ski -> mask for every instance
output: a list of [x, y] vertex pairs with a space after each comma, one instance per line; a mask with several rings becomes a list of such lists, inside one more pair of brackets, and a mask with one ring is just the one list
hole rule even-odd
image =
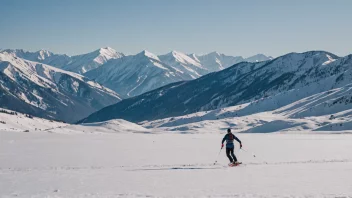
[[242, 162], [235, 162], [237, 163], [232, 163], [228, 164], [228, 166], [233, 167], [238, 166], [242, 164]]

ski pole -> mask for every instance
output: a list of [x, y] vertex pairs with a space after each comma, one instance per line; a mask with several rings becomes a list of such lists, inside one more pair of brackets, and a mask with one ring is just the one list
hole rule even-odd
[[[242, 148], [240, 149], [248, 153], [248, 151]], [[256, 157], [256, 155], [252, 153], [253, 157]]]
[[[242, 148], [240, 149], [248, 153], [248, 151]], [[252, 155], [252, 156], [256, 158], [256, 156], [253, 152]], [[265, 161], [264, 162], [265, 164], [269, 164]], [[257, 157], [257, 159], [258, 159], [258, 158]], [[259, 157], [259, 159], [260, 159], [260, 158]]]
[[221, 152], [222, 148], [223, 149], [222, 146], [216, 158], [216, 162], [215, 160], [214, 165], [217, 163], [217, 160]]

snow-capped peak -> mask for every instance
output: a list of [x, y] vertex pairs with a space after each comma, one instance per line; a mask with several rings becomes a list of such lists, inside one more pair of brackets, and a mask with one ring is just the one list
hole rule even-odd
[[183, 54], [184, 54], [184, 53], [174, 50], [169, 53], [173, 55]]
[[104, 50], [115, 51], [116, 52], [114, 49], [108, 46], [104, 47], [99, 49]]
[[107, 59], [116, 58], [120, 58], [124, 56], [124, 54], [122, 53], [117, 52], [115, 49], [108, 47], [103, 47], [105, 48], [101, 48], [95, 51], [98, 53], [98, 56], [102, 56], [106, 58]]
[[221, 56], [223, 54], [218, 53], [220, 52], [214, 51], [210, 53], [207, 55], [217, 56]]
[[123, 54], [118, 52], [114, 49], [109, 47], [103, 47], [105, 48], [100, 48], [99, 50], [99, 54], [106, 57], [117, 58], [119, 58], [123, 56]]
[[146, 50], [143, 50], [143, 51], [136, 55], [137, 56], [143, 56], [153, 59], [160, 61], [160, 59], [154, 54]]
[[169, 55], [176, 56], [187, 56], [188, 57], [185, 53], [173, 50], [173, 51], [170, 52]]
[[251, 56], [245, 59], [247, 62], [259, 62], [268, 60], [272, 60], [273, 58], [274, 57], [263, 55], [265, 54], [257, 54], [252, 56]]
[[103, 47], [105, 48], [100, 48], [92, 52], [85, 54], [75, 56], [71, 57], [71, 60], [69, 64], [65, 65], [64, 69], [70, 71], [72, 71], [78, 73], [85, 73], [91, 70], [95, 69], [99, 67], [111, 59], [116, 59], [121, 58], [125, 56], [123, 53], [118, 52], [115, 50], [109, 47]]
[[184, 53], [177, 51], [173, 50], [175, 51], [172, 51], [168, 54], [165, 56], [170, 56], [174, 58], [177, 62], [179, 62], [183, 64], [191, 64], [198, 67], [201, 67], [201, 63], [200, 65], [198, 58], [197, 60], [193, 59], [189, 56]]
[[47, 50], [41, 50], [33, 52], [28, 51], [21, 49], [8, 49], [0, 51], [3, 52], [7, 52], [7, 53], [17, 57], [32, 61], [35, 61], [47, 64], [50, 63], [51, 63], [52, 60], [58, 57], [63, 57], [61, 58], [65, 59], [69, 56], [65, 55], [55, 54]]
[[53, 55], [53, 53], [47, 50], [41, 50], [37, 52], [38, 54], [38, 58], [37, 56], [38, 60], [44, 60], [49, 57]]

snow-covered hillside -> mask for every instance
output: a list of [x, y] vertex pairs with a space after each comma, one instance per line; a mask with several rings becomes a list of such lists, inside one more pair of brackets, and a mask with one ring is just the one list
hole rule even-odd
[[185, 80], [192, 79], [192, 76], [186, 73], [179, 72], [177, 68], [171, 66], [164, 63], [155, 55], [147, 51], [143, 51], [136, 55], [127, 56], [119, 59], [112, 60], [96, 69], [86, 73], [85, 76], [96, 81], [126, 97], [132, 97], [174, 82]]
[[[8, 131], [17, 132], [26, 132], [30, 133], [35, 132], [40, 132], [57, 133], [64, 134], [101, 133], [152, 133], [152, 131], [134, 123], [129, 122], [124, 120], [111, 120], [103, 122], [93, 123], [89, 123], [76, 125], [52, 120], [45, 119], [13, 111], [6, 109], [0, 108], [0, 132]], [[153, 130], [153, 132], [157, 132], [159, 130]]]
[[[122, 97], [126, 98], [136, 96], [168, 84], [181, 81], [197, 79], [202, 76], [215, 71], [219, 71], [241, 61], [248, 61], [245, 59], [216, 53], [215, 57], [212, 53], [203, 56], [191, 55], [187, 55], [181, 52], [173, 51], [167, 54], [158, 56], [146, 51], [144, 51], [136, 55], [133, 55], [109, 61], [100, 67], [84, 74], [86, 76], [119, 93]], [[271, 57], [266, 57], [268, 61]]]
[[[266, 105], [267, 111], [282, 107], [296, 101], [316, 94], [345, 86], [351, 82], [352, 64], [352, 55], [340, 58], [330, 53], [321, 51], [313, 51], [304, 53], [291, 53], [270, 61], [255, 63], [242, 62], [222, 71], [210, 74], [192, 81], [175, 83], [133, 98], [124, 100], [121, 102], [103, 109], [89, 116], [85, 121], [90, 122], [100, 121], [119, 118], [135, 122], [147, 120], [154, 120], [162, 118], [184, 115], [200, 111], [205, 111], [242, 104], [263, 98], [272, 97], [278, 97], [283, 93], [288, 92], [293, 93], [293, 96], [283, 98], [275, 103], [275, 106]], [[263, 112], [258, 109], [254, 109], [252, 113]]]
[[48, 129], [54, 129], [52, 128], [62, 127], [67, 125], [66, 123], [49, 120], [32, 116], [28, 114], [24, 114], [6, 109], [0, 108], [0, 133], [4, 131], [24, 132], [35, 131], [44, 131]]
[[158, 56], [161, 61], [173, 67], [178, 71], [176, 72], [190, 74], [193, 80], [194, 79], [211, 72], [207, 69], [208, 68], [203, 67], [201, 63], [195, 59], [193, 59], [189, 56], [181, 52], [175, 51], [173, 51], [169, 53], [164, 55]]
[[111, 90], [78, 74], [62, 70], [51, 66], [36, 62], [25, 60], [3, 51], [0, 55], [0, 103], [1, 107], [41, 117], [62, 120], [69, 122], [74, 122], [83, 118], [93, 112], [108, 105], [118, 102], [120, 98], [118, 94]]
[[274, 96], [260, 99], [247, 103], [230, 107], [208, 111], [204, 111], [187, 115], [156, 120], [149, 122], [147, 121], [140, 123], [147, 128], [158, 128], [167, 131], [178, 131], [193, 133], [214, 133], [223, 131], [228, 128], [232, 128], [235, 132], [258, 133], [286, 132], [301, 133], [316, 133], [321, 132], [348, 133], [352, 133], [352, 102], [350, 102], [352, 95], [352, 83], [348, 85], [338, 88], [316, 94], [300, 99], [309, 88], [305, 90], [294, 90], [286, 91]]
[[119, 119], [115, 120], [111, 120], [102, 122], [92, 123], [86, 123], [75, 125], [74, 124], [48, 129], [45, 131], [52, 133], [63, 133], [67, 134], [82, 133], [152, 133], [152, 131], [134, 123]]

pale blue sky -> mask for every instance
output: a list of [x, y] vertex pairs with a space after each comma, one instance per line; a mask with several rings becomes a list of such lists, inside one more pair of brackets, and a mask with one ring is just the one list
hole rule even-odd
[[248, 56], [258, 53], [277, 56], [293, 51], [298, 52], [313, 50], [326, 50], [341, 56], [352, 53], [352, 0], [346, 0], [259, 0], [255, 1], [247, 0], [238, 1], [232, 0], [95, 0], [0, 0], [0, 48], [21, 48], [32, 51], [42, 49], [47, 49], [57, 53], [65, 53], [71, 55], [89, 52], [101, 47], [108, 46], [127, 54], [134, 54], [145, 49], [157, 54], [163, 54], [175, 49], [187, 53], [204, 53], [215, 51], [231, 55], [239, 55]]

